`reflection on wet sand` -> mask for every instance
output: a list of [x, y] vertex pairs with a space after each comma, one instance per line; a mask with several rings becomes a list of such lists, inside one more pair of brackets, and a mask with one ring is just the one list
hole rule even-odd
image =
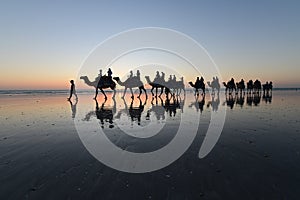
[[242, 93], [237, 93], [239, 94], [230, 93], [232, 94], [226, 94], [226, 100], [223, 104], [223, 105], [227, 105], [230, 109], [234, 109], [234, 105], [239, 105], [240, 108], [244, 108], [243, 107], [245, 103], [245, 97], [247, 106], [259, 106], [262, 98], [266, 103], [271, 103], [272, 101], [272, 94], [269, 93], [261, 95], [261, 93], [247, 93], [246, 95]]
[[[139, 126], [140, 124], [141, 126], [141, 120], [142, 114], [144, 110], [144, 108], [147, 102], [147, 98], [146, 97], [143, 104], [141, 98], [137, 98], [138, 100], [131, 99], [130, 107], [128, 108], [126, 101], [123, 97], [122, 99], [124, 104], [124, 109], [120, 109], [119, 111], [115, 117], [116, 119], [120, 119], [121, 115], [124, 113], [131, 118], [131, 124], [135, 121], [137, 121]], [[134, 106], [134, 101], [138, 101], [139, 102], [138, 106]]]
[[[115, 127], [114, 123], [114, 119], [123, 120], [124, 123], [128, 123], [132, 125], [135, 123], [139, 126], [141, 126], [142, 122], [151, 120], [162, 121], [167, 120], [167, 115], [170, 119], [176, 117], [178, 112], [183, 113], [185, 101], [189, 102], [188, 108], [201, 113], [206, 109], [204, 108], [210, 109], [214, 112], [218, 111], [220, 104], [220, 94], [216, 94], [209, 95], [195, 95], [189, 94], [182, 97], [180, 95], [164, 96], [165, 97], [153, 95], [149, 105], [147, 104], [148, 98], [132, 98], [128, 99], [122, 98], [116, 101], [116, 99], [112, 97], [113, 106], [106, 105], [107, 101], [105, 98], [100, 107], [97, 100], [95, 100], [96, 105], [94, 110], [88, 112], [85, 116], [84, 121], [89, 121], [92, 116], [96, 116], [100, 121], [101, 127], [104, 128], [107, 122], [109, 128]], [[250, 106], [259, 106], [262, 99], [267, 103], [272, 103], [272, 92], [262, 93], [241, 93], [231, 93], [225, 94], [225, 100], [222, 105], [233, 109], [236, 107], [243, 108], [245, 105]], [[70, 101], [72, 114], [72, 118], [74, 118], [76, 114], [76, 110], [77, 100], [74, 104]], [[130, 121], [124, 121], [123, 115], [127, 116]], [[152, 114], [156, 118], [151, 118]]]
[[101, 124], [101, 128], [104, 128], [105, 122], [108, 122], [109, 124], [109, 128], [113, 128], [114, 127], [113, 122], [113, 117], [116, 112], [116, 102], [114, 98], [113, 97], [113, 101], [114, 103], [112, 108], [104, 106], [107, 101], [107, 99], [104, 100], [100, 108], [97, 99], [95, 99], [96, 106], [95, 111], [92, 111], [88, 112], [83, 120], [85, 121], [89, 121], [91, 117], [92, 116], [96, 116], [98, 120], [99, 119]]
[[190, 108], [195, 107], [195, 108], [198, 113], [200, 109], [201, 114], [203, 112], [205, 103], [205, 94], [203, 95], [194, 95], [195, 97], [195, 101], [191, 102], [189, 106]]

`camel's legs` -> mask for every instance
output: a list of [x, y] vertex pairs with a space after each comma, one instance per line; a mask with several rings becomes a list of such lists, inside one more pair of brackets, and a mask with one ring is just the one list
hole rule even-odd
[[112, 98], [115, 98], [116, 90], [117, 89], [113, 89], [114, 93]]
[[105, 93], [101, 87], [100, 89], [101, 91], [105, 97], [106, 100], [107, 98], [107, 97]]
[[162, 95], [163, 91], [163, 87], [161, 87], [161, 92], [159, 96], [160, 97]]
[[133, 93], [132, 88], [129, 88], [131, 92], [132, 96], [131, 95], [132, 100], [134, 97]]
[[125, 87], [124, 92], [122, 97], [123, 99], [125, 95], [127, 90], [127, 87]]
[[139, 93], [138, 98], [140, 98], [142, 91], [142, 86], [140, 86], [139, 89]]
[[98, 94], [98, 88], [96, 88], [95, 96], [94, 99], [96, 99]]
[[154, 97], [153, 89], [154, 91], [154, 87], [152, 86], [151, 92]]
[[146, 100], [148, 98], [146, 90], [144, 87], [145, 86], [142, 86], [142, 90], [144, 90], [146, 96]]

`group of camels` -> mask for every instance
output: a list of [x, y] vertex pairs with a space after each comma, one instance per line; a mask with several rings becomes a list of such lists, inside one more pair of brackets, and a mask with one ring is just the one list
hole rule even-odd
[[249, 93], [260, 93], [263, 89], [263, 93], [267, 93], [272, 92], [273, 86], [273, 85], [272, 81], [268, 82], [264, 83], [266, 84], [261, 84], [261, 83], [257, 78], [253, 83], [253, 80], [249, 80], [246, 84], [246, 86], [245, 87], [245, 82], [242, 78], [240, 82], [235, 83], [234, 79], [232, 78], [231, 80], [226, 83], [227, 82], [223, 82], [223, 86], [224, 85], [226, 89], [225, 88], [226, 93], [229, 92], [229, 94], [233, 93], [234, 90], [237, 93], [245, 93], [246, 90], [248, 94]]
[[[128, 88], [131, 93], [131, 98], [134, 98], [133, 88], [138, 88], [139, 92], [138, 99], [144, 90], [147, 99], [147, 93], [143, 83], [140, 79], [139, 73], [137, 76], [132, 76], [128, 77], [125, 81], [121, 81], [119, 77], [113, 77], [105, 75], [97, 77], [94, 81], [90, 81], [87, 76], [81, 76], [80, 79], [83, 79], [86, 84], [95, 88], [96, 90], [94, 99], [96, 99], [98, 94], [98, 88], [103, 94], [106, 100], [107, 97], [103, 89], [109, 88], [114, 91], [114, 98], [116, 91], [116, 85], [115, 81], [121, 86], [125, 87], [124, 92], [122, 97], [124, 97]], [[151, 90], [152, 95], [154, 96], [153, 90], [155, 89], [156, 97], [160, 88], [160, 92], [158, 96], [162, 95], [164, 90], [167, 97], [169, 94], [174, 95], [180, 95], [181, 91], [185, 92], [185, 87], [183, 77], [177, 82], [175, 75], [171, 76], [168, 81], [165, 81], [165, 73], [161, 72], [161, 76], [158, 71], [155, 78], [152, 82], [149, 76], [145, 76], [147, 83], [152, 87]], [[258, 80], [253, 81], [249, 80], [246, 85], [243, 79], [239, 82], [235, 82], [233, 78], [227, 82], [222, 82], [225, 87], [225, 93], [233, 94], [233, 92], [238, 93], [244, 94], [247, 89], [247, 93], [260, 93], [262, 89], [264, 93], [267, 92], [267, 93], [272, 92], [273, 87], [272, 82], [270, 82], [262, 85], [260, 81]], [[199, 90], [202, 90], [202, 95], [206, 94], [205, 93], [205, 85], [203, 76], [200, 79], [198, 76], [195, 82], [190, 81], [189, 83], [191, 87], [195, 88], [195, 95], [200, 95]], [[211, 82], [207, 82], [207, 84], [212, 90], [212, 94], [214, 94], [216, 89], [218, 94], [221, 88], [218, 77], [213, 77], [213, 79]]]
[[[143, 91], [144, 91], [147, 99], [147, 93], [143, 82], [141, 81], [139, 76], [134, 76], [128, 77], [125, 81], [121, 81], [119, 77], [112, 77], [104, 75], [96, 78], [95, 81], [90, 81], [88, 77], [86, 76], [81, 76], [80, 79], [83, 79], [86, 84], [95, 88], [96, 90], [94, 99], [96, 99], [98, 94], [98, 89], [102, 92], [106, 100], [107, 97], [103, 89], [111, 88], [114, 92], [114, 96], [115, 96], [116, 88], [116, 84], [114, 80], [121, 86], [125, 87], [122, 98], [123, 96], [123, 99], [126, 93], [127, 89], [129, 89], [131, 93], [131, 98], [134, 98], [133, 90], [131, 89], [136, 88], [140, 89], [139, 90], [139, 94], [138, 96], [139, 98]], [[175, 79], [170, 79], [166, 82], [164, 76], [165, 75], [162, 71], [162, 76], [160, 76], [156, 77], [153, 81], [151, 81], [149, 76], [145, 76], [145, 78], [148, 84], [152, 87], [151, 90], [152, 95], [155, 95], [154, 94], [153, 90], [156, 89], [156, 97], [158, 93], [158, 89], [160, 89], [161, 90], [159, 95], [160, 97], [165, 89], [165, 91], [166, 95], [170, 94], [174, 95], [175, 93], [178, 95], [180, 94], [182, 89], [183, 90], [185, 94], [185, 90], [183, 76], [179, 81], [173, 80]]]

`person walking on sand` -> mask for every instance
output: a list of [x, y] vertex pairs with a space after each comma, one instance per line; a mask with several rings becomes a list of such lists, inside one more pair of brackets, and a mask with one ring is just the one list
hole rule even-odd
[[74, 80], [70, 80], [71, 86], [70, 91], [70, 95], [68, 99], [69, 101], [74, 93], [75, 96], [77, 101], [77, 99], [78, 99], [75, 88]]

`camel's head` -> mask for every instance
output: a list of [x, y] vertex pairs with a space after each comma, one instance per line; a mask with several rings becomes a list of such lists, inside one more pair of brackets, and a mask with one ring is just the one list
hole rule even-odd
[[117, 81], [117, 82], [121, 80], [120, 79], [119, 77], [113, 77], [113, 79]]
[[86, 79], [88, 77], [86, 76], [80, 76], [80, 79]]

